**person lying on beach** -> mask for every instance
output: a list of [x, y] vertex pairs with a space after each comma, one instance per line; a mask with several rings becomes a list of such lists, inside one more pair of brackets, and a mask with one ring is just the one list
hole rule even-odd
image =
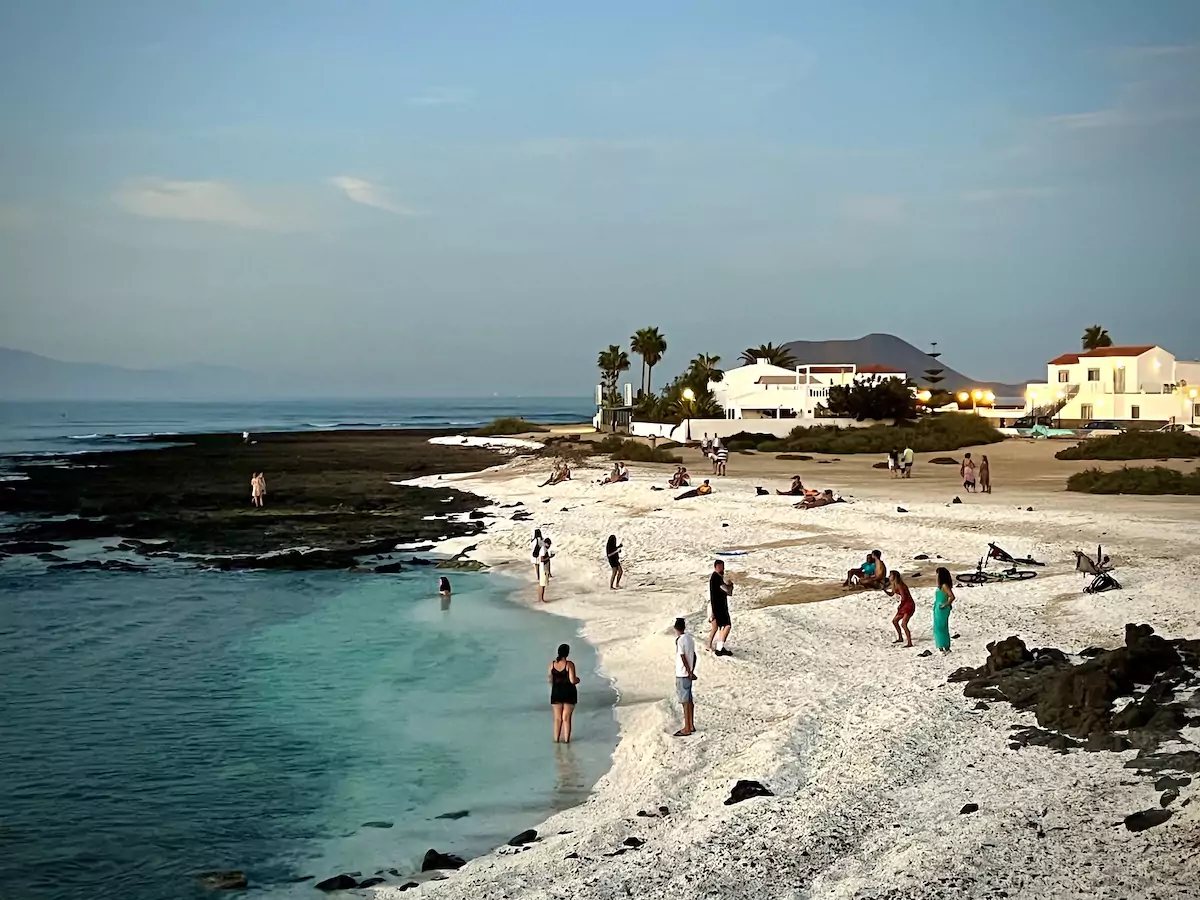
[[830, 489], [826, 489], [819, 494], [812, 492], [805, 491], [805, 499], [799, 503], [793, 504], [794, 508], [801, 509], [813, 509], [843, 501], [835, 497], [834, 492]]
[[890, 574], [890, 585], [884, 585], [884, 592], [889, 596], [899, 597], [897, 611], [892, 622], [898, 636], [893, 643], [904, 643], [905, 647], [909, 648], [913, 647], [909, 626], [909, 622], [916, 610], [915, 604], [910, 591], [901, 574], [894, 569]]
[[887, 568], [881, 557], [881, 551], [873, 550], [867, 554], [865, 561], [860, 568], [849, 570], [843, 586], [850, 587], [855, 585], [868, 588], [880, 588], [884, 586], [887, 574]]
[[676, 500], [680, 500], [703, 496], [706, 496], [712, 493], [712, 488], [710, 482], [706, 479], [700, 486], [695, 489], [686, 492], [674, 498]]
[[802, 496], [805, 492], [800, 476], [796, 475], [792, 479], [790, 487], [787, 491], [782, 491], [776, 490], [777, 495], [790, 496]]

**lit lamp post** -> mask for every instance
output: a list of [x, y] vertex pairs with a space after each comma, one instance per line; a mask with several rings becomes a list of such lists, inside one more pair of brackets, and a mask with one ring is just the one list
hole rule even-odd
[[966, 391], [958, 392], [957, 399], [960, 409], [967, 403], [971, 396]]
[[692, 405], [695, 398], [695, 392], [689, 387], [684, 389], [682, 395], [687, 404], [686, 412], [687, 416], [685, 428], [685, 443], [690, 442], [690, 420], [692, 413]]

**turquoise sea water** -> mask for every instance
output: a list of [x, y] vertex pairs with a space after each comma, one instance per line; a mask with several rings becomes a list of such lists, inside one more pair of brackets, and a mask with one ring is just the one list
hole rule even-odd
[[[215, 869], [245, 869], [256, 892], [284, 898], [321, 896], [309, 883], [289, 884], [290, 879], [395, 868], [407, 876], [430, 847], [467, 856], [485, 852], [554, 811], [581, 802], [609, 764], [616, 737], [613, 688], [597, 674], [593, 650], [576, 637], [576, 623], [514, 603], [515, 581], [489, 574], [450, 573], [456, 590], [447, 609], [436, 594], [436, 570], [416, 568], [395, 576], [331, 572], [210, 573], [165, 561], [148, 573], [55, 572], [31, 555], [0, 560], [0, 896], [6, 900], [163, 900], [204, 896], [193, 875]], [[64, 418], [56, 407], [8, 404], [0, 412], [0, 451], [59, 453], [63, 448], [89, 449], [122, 440], [71, 435], [190, 431], [285, 426], [297, 417], [314, 423], [388, 421], [381, 408], [327, 409], [321, 404], [211, 409], [201, 404], [83, 404]], [[582, 678], [575, 741], [569, 748], [552, 744], [546, 666], [560, 642], [570, 642]], [[465, 401], [448, 409], [400, 400], [391, 410], [447, 420], [486, 421], [505, 411], [537, 418], [546, 406]], [[96, 544], [61, 551], [68, 558], [117, 558]], [[453, 820], [436, 817], [464, 810], [470, 815]]]
[[[143, 576], [85, 572], [23, 574], [32, 564], [11, 562], [0, 569], [0, 798], [0, 885], [15, 898], [175, 898], [195, 895], [194, 872], [235, 867], [278, 894], [314, 895], [310, 886], [285, 888], [290, 878], [392, 868], [412, 873], [429, 847], [470, 856], [487, 850], [557, 809], [580, 802], [608, 764], [615, 737], [612, 688], [595, 673], [595, 655], [574, 636], [574, 622], [522, 608], [504, 595], [513, 586], [488, 575], [458, 574], [453, 599], [444, 610], [431, 571], [393, 576], [311, 573], [218, 574], [171, 568]], [[570, 642], [582, 677], [576, 741], [569, 749], [552, 744], [545, 667], [559, 641]], [[455, 821], [435, 817], [461, 809], [471, 814]], [[367, 822], [392, 822], [392, 828], [364, 827]]]

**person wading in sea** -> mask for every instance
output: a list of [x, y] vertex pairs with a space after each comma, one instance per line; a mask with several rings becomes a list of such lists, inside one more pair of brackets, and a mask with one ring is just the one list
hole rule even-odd
[[558, 647], [556, 659], [550, 663], [548, 677], [551, 688], [550, 702], [553, 710], [553, 733], [555, 742], [570, 743], [573, 711], [577, 701], [577, 686], [580, 682], [574, 662], [569, 659], [570, 647], [566, 644], [562, 644]]
[[732, 583], [725, 578], [725, 565], [723, 560], [716, 560], [709, 582], [710, 632], [708, 647], [718, 656], [733, 656], [726, 646], [731, 627], [731, 620], [728, 603], [728, 598], [734, 589]]

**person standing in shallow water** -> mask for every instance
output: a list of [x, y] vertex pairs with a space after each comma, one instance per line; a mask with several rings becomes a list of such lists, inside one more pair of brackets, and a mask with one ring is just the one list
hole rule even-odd
[[574, 662], [569, 659], [570, 647], [565, 643], [558, 647], [557, 658], [550, 663], [548, 677], [551, 688], [550, 700], [554, 717], [553, 730], [555, 743], [570, 743], [573, 711], [577, 701], [577, 687], [579, 681]]
[[550, 538], [545, 538], [541, 544], [538, 562], [538, 602], [545, 603], [545, 592], [549, 582], [550, 574], [550, 562], [553, 555], [551, 548], [551, 542]]
[[944, 567], [938, 567], [936, 572], [937, 582], [933, 612], [933, 635], [936, 648], [943, 654], [949, 653], [951, 649], [951, 640], [949, 624], [949, 619], [955, 597], [952, 578], [949, 570]]
[[615, 535], [609, 535], [606, 546], [606, 556], [611, 568], [610, 585], [610, 589], [619, 589], [621, 585], [621, 580], [623, 576], [623, 569], [620, 557], [621, 544], [620, 546]]

